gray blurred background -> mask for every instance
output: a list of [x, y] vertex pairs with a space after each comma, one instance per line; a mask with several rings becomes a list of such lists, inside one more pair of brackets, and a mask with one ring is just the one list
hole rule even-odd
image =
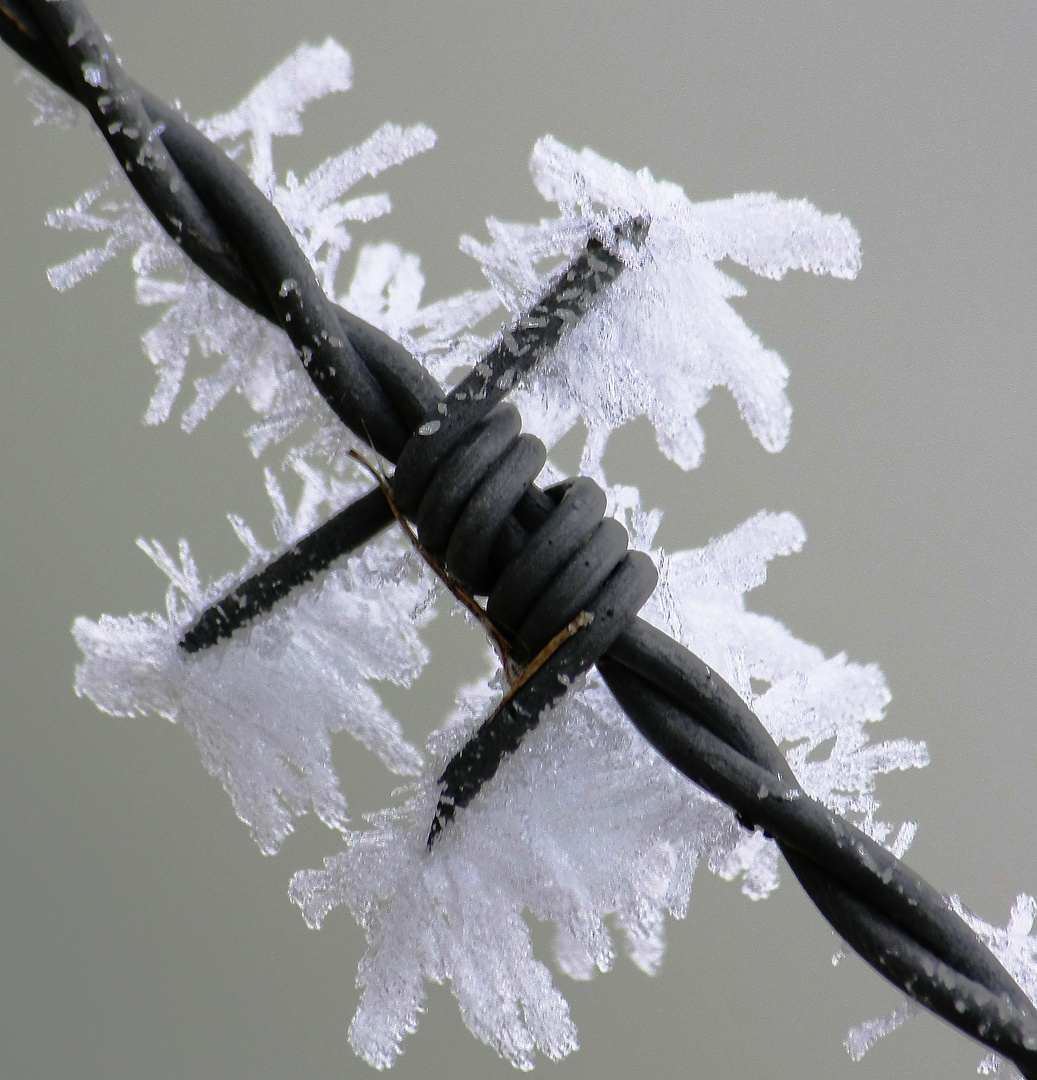
[[[782, 619], [804, 640], [883, 666], [894, 700], [873, 738], [908, 736], [928, 741], [932, 766], [880, 782], [887, 819], [922, 822], [908, 860], [936, 885], [1002, 925], [1017, 891], [1037, 891], [1034, 566], [1035, 228], [1035, 3], [629, 4], [614, 2], [444, 3], [95, 0], [92, 8], [133, 75], [200, 116], [228, 108], [299, 42], [335, 37], [354, 55], [355, 89], [310, 109], [306, 137], [285, 142], [279, 163], [303, 170], [388, 121], [431, 124], [439, 147], [363, 188], [391, 192], [394, 214], [355, 231], [358, 243], [390, 239], [422, 256], [429, 300], [482, 283], [473, 263], [456, 250], [461, 231], [482, 236], [485, 215], [530, 221], [547, 212], [525, 171], [531, 145], [543, 132], [678, 183], [696, 200], [767, 189], [849, 215], [863, 237], [864, 269], [853, 284], [795, 274], [779, 285], [736, 272], [751, 289], [738, 310], [791, 367], [792, 437], [784, 453], [771, 457], [753, 441], [725, 390], [702, 413], [708, 444], [702, 468], [686, 475], [658, 455], [646, 424], [620, 431], [605, 462], [611, 481], [639, 482], [647, 505], [667, 509], [659, 540], [672, 548], [698, 545], [762, 508], [795, 511], [809, 534], [804, 553], [777, 561], [750, 605]], [[141, 426], [154, 378], [138, 341], [157, 313], [136, 307], [126, 259], [64, 296], [48, 288], [44, 269], [80, 251], [82, 240], [47, 229], [42, 219], [104, 176], [108, 151], [83, 120], [72, 134], [34, 128], [13, 55], [0, 50], [0, 565], [3, 574], [0, 662], [0, 1074], [20, 1080], [367, 1077], [346, 1040], [363, 937], [344, 908], [312, 933], [285, 897], [290, 874], [336, 849], [336, 837], [308, 819], [273, 860], [262, 857], [183, 730], [158, 719], [114, 720], [73, 695], [73, 617], [154, 609], [163, 602], [163, 579], [134, 547], [135, 537], [190, 538], [204, 570], [217, 574], [241, 562], [225, 513], [269, 521], [261, 474], [239, 434], [249, 418], [241, 402], [223, 406], [188, 439], [176, 425]], [[670, 923], [663, 971], [649, 979], [620, 958], [612, 974], [582, 984], [557, 976], [572, 1005], [584, 1049], [560, 1065], [540, 1061], [540, 1076], [968, 1077], [983, 1051], [939, 1021], [922, 1016], [853, 1065], [841, 1045], [847, 1026], [891, 1009], [899, 997], [856, 958], [831, 966], [836, 940], [788, 873], [776, 895], [757, 905], [703, 871], [686, 922]], [[466, 1033], [447, 988], [431, 988], [428, 1012], [393, 1073], [404, 1078], [508, 1077], [513, 1071]], [[471, 676], [478, 648], [457, 619], [437, 622], [433, 663], [413, 694], [389, 694], [416, 739], [450, 704], [455, 678]], [[342, 735], [334, 751], [355, 811], [375, 808], [392, 783]], [[549, 932], [536, 927], [537, 951], [548, 958]]]

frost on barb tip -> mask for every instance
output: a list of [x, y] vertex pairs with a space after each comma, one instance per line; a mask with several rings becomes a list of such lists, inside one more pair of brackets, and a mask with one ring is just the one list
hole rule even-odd
[[699, 464], [705, 439], [695, 416], [715, 386], [728, 386], [753, 434], [767, 450], [780, 451], [788, 438], [791, 408], [784, 392], [788, 371], [778, 354], [764, 347], [727, 301], [746, 290], [715, 265], [725, 257], [767, 278], [779, 279], [792, 268], [852, 279], [860, 266], [860, 238], [845, 217], [823, 214], [805, 200], [787, 201], [770, 194], [747, 194], [708, 203], [692, 203], [677, 185], [656, 180], [646, 168], [634, 173], [587, 150], [577, 153], [547, 135], [535, 146], [529, 166], [540, 193], [560, 207], [560, 215], [535, 225], [514, 225], [489, 219], [490, 244], [463, 237], [461, 248], [476, 258], [506, 307], [513, 312], [524, 308], [543, 290], [552, 265], [579, 248], [591, 232], [606, 241], [616, 220], [638, 216], [651, 222], [646, 244], [616, 284], [514, 398], [529, 428], [552, 446], [582, 417], [589, 431], [580, 472], [600, 479], [600, 464], [610, 432], [644, 414], [655, 427], [660, 450], [685, 470]]
[[[113, 715], [160, 715], [185, 727], [199, 746], [206, 769], [221, 781], [260, 847], [271, 854], [292, 830], [294, 818], [312, 811], [332, 829], [346, 829], [346, 802], [331, 760], [331, 735], [343, 730], [376, 754], [390, 770], [401, 775], [418, 774], [423, 761], [369, 683], [386, 679], [406, 686], [421, 672], [429, 656], [418, 631], [432, 618], [437, 584], [398, 536], [389, 533], [258, 622], [248, 631], [188, 659], [177, 644], [184, 630], [208, 606], [269, 557], [242, 521], [231, 522], [251, 555], [243, 570], [204, 587], [187, 543], [182, 540], [177, 561], [158, 542], [139, 544], [170, 580], [166, 612], [75, 620], [74, 635], [85, 657], [76, 672], [76, 690]], [[328, 494], [315, 470], [306, 476], [298, 514], [286, 517], [284, 499], [272, 476], [268, 476], [283, 542], [291, 542], [322, 508]]]
[[[555, 956], [564, 973], [582, 980], [610, 968], [617, 950], [605, 916], [619, 929], [622, 948], [646, 973], [656, 971], [664, 954], [664, 915], [685, 916], [694, 871], [701, 860], [726, 879], [741, 878], [743, 892], [757, 900], [778, 885], [775, 844], [738, 826], [731, 811], [690, 784], [642, 740], [602, 683], [594, 677], [581, 680], [531, 734], [439, 840], [431, 857], [424, 847], [428, 821], [440, 790], [434, 779], [500, 697], [488, 679], [464, 688], [454, 715], [428, 740], [429, 762], [404, 805], [372, 817], [370, 830], [349, 833], [349, 851], [326, 860], [323, 869], [296, 873], [290, 892], [312, 926], [345, 903], [366, 930], [369, 948], [360, 968], [361, 1001], [350, 1030], [352, 1044], [365, 1059], [381, 1068], [393, 1064], [404, 1035], [416, 1028], [425, 999], [424, 980], [449, 981], [470, 1030], [521, 1069], [532, 1066], [536, 1050], [555, 1060], [576, 1049], [576, 1033], [566, 1003], [532, 948], [524, 911], [556, 925]], [[697, 652], [751, 702], [775, 737], [806, 757], [835, 735], [829, 755], [800, 769], [806, 789], [883, 841], [893, 830], [876, 816], [875, 779], [881, 773], [920, 766], [928, 760], [924, 746], [902, 739], [870, 746], [864, 725], [880, 720], [889, 696], [880, 673], [802, 643], [774, 620], [744, 610], [744, 593], [763, 582], [769, 559], [800, 549], [804, 531], [792, 514], [761, 514], [703, 549], [669, 554], [651, 551], [663, 570], [658, 590], [641, 614]], [[766, 693], [754, 700], [749, 678], [770, 683]]]

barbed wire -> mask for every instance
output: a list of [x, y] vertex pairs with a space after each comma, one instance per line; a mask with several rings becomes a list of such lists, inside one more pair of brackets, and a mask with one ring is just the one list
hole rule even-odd
[[270, 608], [294, 588], [377, 534], [401, 514], [414, 524], [417, 544], [467, 594], [488, 596], [484, 614], [505, 644], [513, 688], [503, 704], [447, 766], [428, 844], [471, 799], [549, 706], [562, 699], [571, 680], [594, 665], [641, 734], [684, 775], [733, 808], [741, 824], [772, 836], [814, 904], [849, 945], [894, 985], [1037, 1080], [1037, 1010], [1006, 970], [938, 892], [880, 844], [806, 794], [765, 727], [730, 685], [693, 654], [636, 615], [655, 587], [656, 568], [645, 554], [628, 551], [625, 529], [605, 516], [604, 492], [584, 477], [542, 491], [534, 483], [547, 453], [541, 441], [520, 431], [518, 411], [504, 400], [514, 383], [537, 363], [619, 274], [652, 223], [637, 219], [618, 223], [610, 235], [594, 236], [539, 300], [448, 395], [400, 344], [329, 300], [284, 221], [239, 167], [176, 112], [127, 77], [86, 8], [76, 0], [0, 0], [0, 37], [33, 67], [86, 108], [142, 201], [185, 254], [226, 291], [288, 334], [317, 390], [352, 433], [396, 466], [390, 480], [348, 506], [203, 614], [180, 643], [188, 654], [207, 648]]

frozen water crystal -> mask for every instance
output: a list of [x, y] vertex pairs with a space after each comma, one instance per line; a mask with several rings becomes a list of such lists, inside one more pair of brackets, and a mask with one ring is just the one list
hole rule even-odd
[[[1034, 922], [1037, 917], [1037, 899], [1025, 892], [1016, 896], [1006, 927], [1002, 928], [988, 922], [966, 908], [957, 895], [949, 897], [949, 906], [965, 921], [997, 958], [1030, 999], [1037, 1005], [1037, 936], [1034, 932]], [[888, 1017], [868, 1021], [850, 1030], [844, 1045], [854, 1060], [859, 1060], [876, 1041], [890, 1033], [919, 1010], [908, 1001]], [[1020, 1075], [1014, 1065], [995, 1054], [987, 1054], [978, 1065], [977, 1072], [983, 1075], [999, 1076], [1009, 1080]]]
[[652, 222], [636, 267], [627, 270], [515, 397], [530, 427], [550, 446], [582, 418], [589, 431], [580, 471], [597, 477], [609, 433], [638, 416], [646, 415], [655, 427], [660, 450], [685, 470], [699, 464], [705, 440], [695, 415], [715, 386], [728, 386], [753, 434], [770, 452], [782, 449], [788, 437], [791, 409], [784, 392], [788, 371], [778, 354], [764, 347], [727, 301], [746, 290], [715, 265], [725, 257], [765, 277], [779, 279], [791, 268], [854, 278], [860, 265], [859, 237], [846, 218], [823, 214], [806, 201], [782, 201], [772, 194], [748, 194], [709, 203], [692, 203], [677, 185], [656, 180], [646, 168], [635, 174], [587, 149], [577, 153], [549, 136], [536, 143], [529, 167], [542, 195], [559, 206], [560, 215], [533, 226], [488, 221], [489, 246], [465, 236], [461, 247], [475, 257], [509, 311], [524, 309], [544, 287], [551, 261], [575, 251], [592, 232], [607, 241], [615, 222], [636, 215]]
[[[278, 552], [264, 551], [243, 521], [232, 523], [250, 554], [241, 570], [203, 587], [185, 541], [177, 564], [157, 542], [140, 544], [170, 579], [166, 612], [76, 621], [75, 636], [84, 653], [75, 686], [108, 712], [125, 715], [154, 713], [182, 723], [198, 742], [206, 768], [221, 780], [264, 852], [277, 850], [298, 815], [313, 811], [332, 828], [345, 828], [346, 802], [331, 764], [331, 735], [346, 730], [400, 775], [414, 774], [422, 761], [370, 685], [374, 679], [410, 683], [428, 659], [418, 631], [432, 617], [435, 593], [431, 578], [397, 537], [384, 539], [298, 594], [247, 633], [189, 660], [176, 646], [181, 633], [205, 607]], [[286, 454], [282, 466], [303, 481], [298, 507], [291, 513], [274, 471], [265, 470], [281, 551], [370, 485], [346, 455], [355, 440], [337, 424], [300, 370], [288, 338], [214, 285], [186, 261], [114, 169], [105, 181], [47, 220], [55, 227], [98, 234], [105, 242], [49, 271], [54, 287], [68, 290], [122, 252], [132, 251], [138, 303], [167, 307], [160, 320], [144, 337], [144, 347], [160, 377], [145, 418], [152, 424], [168, 419], [194, 353], [220, 360], [217, 370], [194, 379], [195, 397], [182, 414], [181, 427], [190, 432], [231, 390], [240, 390], [260, 417], [248, 433], [255, 454], [286, 438], [307, 421], [317, 420], [316, 434]], [[213, 139], [248, 141], [239, 159], [274, 200], [332, 292], [339, 255], [352, 243], [344, 223], [367, 220], [389, 209], [387, 196], [344, 197], [353, 185], [433, 145], [428, 128], [385, 125], [361, 146], [330, 158], [300, 183], [291, 174], [279, 184], [273, 166], [273, 137], [300, 133], [303, 108], [328, 93], [350, 88], [349, 54], [330, 39], [320, 47], [301, 46], [233, 110], [198, 125]], [[365, 317], [389, 329], [438, 328], [441, 318], [419, 311], [422, 280], [415, 259], [388, 245], [363, 248], [346, 302], [362, 297]]]
[[844, 1043], [847, 1052], [854, 1061], [860, 1061], [868, 1050], [880, 1039], [893, 1032], [918, 1013], [919, 1008], [913, 1001], [905, 1001], [887, 1016], [868, 1021], [856, 1026], [849, 1031]]
[[1034, 922], [1037, 917], [1037, 899], [1027, 893], [1021, 893], [1016, 896], [1006, 927], [1002, 928], [986, 921], [966, 908], [957, 896], [950, 897], [951, 906], [977, 934], [990, 949], [1031, 1000], [1037, 1003], [1037, 935], [1034, 931]]
[[74, 127], [79, 115], [81, 107], [47, 80], [31, 69], [25, 68], [19, 73], [19, 78], [27, 83], [27, 97], [36, 110], [34, 121], [35, 126], [50, 125], [66, 131]]
[[[346, 730], [399, 775], [417, 774], [423, 759], [382, 704], [370, 680], [389, 680], [405, 685], [418, 675], [429, 657], [417, 631], [433, 616], [434, 585], [429, 574], [395, 535], [383, 538], [278, 609], [250, 630], [192, 657], [177, 647], [183, 631], [206, 608], [268, 557], [242, 521], [232, 522], [252, 556], [239, 575], [230, 575], [203, 589], [187, 542], [181, 541], [178, 563], [156, 542], [139, 544], [170, 580], [166, 612], [75, 621], [74, 635], [85, 656], [76, 673], [76, 690], [113, 715], [159, 715], [185, 726], [198, 744], [206, 768], [222, 782], [262, 850], [272, 854], [291, 831], [293, 818], [312, 811], [333, 829], [346, 829], [346, 802], [331, 762], [331, 735]], [[303, 508], [314, 512], [321, 502], [303, 494]]]
[[[289, 436], [310, 416], [332, 419], [308, 380], [299, 372], [292, 347], [284, 334], [231, 298], [190, 265], [113, 168], [108, 180], [85, 194], [70, 208], [53, 212], [47, 220], [53, 227], [97, 233], [105, 242], [50, 270], [49, 279], [58, 290], [71, 288], [121, 252], [133, 249], [138, 303], [169, 305], [158, 324], [144, 336], [145, 351], [157, 370], [159, 382], [145, 417], [150, 424], [167, 420], [182, 386], [194, 349], [206, 360], [220, 358], [218, 371], [194, 380], [195, 397], [182, 416], [181, 425], [190, 432], [232, 389], [240, 390], [261, 418], [249, 434], [256, 454]], [[348, 304], [354, 289], [368, 300], [364, 316], [380, 325], [406, 330], [422, 325], [422, 316], [410, 295], [396, 298], [401, 274], [390, 275], [378, 287], [381, 311], [372, 312], [372, 277], [364, 271], [371, 258], [360, 258], [361, 281], [339, 298], [336, 291], [336, 274], [341, 256], [353, 243], [348, 223], [368, 221], [390, 211], [387, 195], [346, 196], [357, 183], [434, 146], [435, 135], [423, 124], [404, 129], [387, 123], [359, 146], [327, 159], [301, 181], [289, 172], [281, 183], [274, 168], [274, 137], [302, 133], [301, 114], [311, 102], [352, 85], [349, 54], [330, 38], [321, 47], [301, 46], [257, 86], [237, 108], [196, 125], [212, 139], [222, 140], [281, 212], [331, 296]]]
[[[703, 857], [721, 877], [742, 879], [743, 892], [759, 900], [778, 885], [775, 844], [738, 826], [731, 811], [687, 782], [639, 737], [602, 683], [593, 676], [581, 681], [511, 756], [428, 854], [424, 842], [438, 793], [435, 777], [495, 704], [498, 694], [489, 678], [462, 690], [456, 712], [428, 741], [429, 764], [403, 804], [372, 819], [372, 829], [348, 833], [349, 851], [326, 860], [323, 869], [296, 873], [291, 892], [310, 925], [318, 925], [335, 906], [346, 903], [368, 934], [369, 950], [360, 969], [362, 998], [349, 1035], [358, 1053], [380, 1068], [393, 1063], [404, 1034], [415, 1029], [424, 1001], [424, 980], [449, 981], [468, 1028], [520, 1068], [532, 1066], [535, 1048], [555, 1059], [576, 1048], [572, 1021], [544, 965], [533, 954], [523, 910], [556, 925], [555, 957], [563, 971], [578, 979], [610, 968], [617, 947], [604, 919], [611, 914], [630, 959], [649, 974], [658, 967], [664, 948], [664, 916], [684, 917], [695, 869]], [[792, 515], [760, 515], [703, 549], [653, 557], [669, 571], [642, 614], [692, 648], [748, 698], [750, 675], [771, 684], [754, 706], [775, 737], [807, 755], [837, 730], [831, 755], [801, 773], [810, 792], [882, 839], [891, 828], [876, 818], [875, 775], [926, 763], [924, 746], [901, 739], [869, 747], [864, 725], [880, 719], [889, 694], [878, 670], [831, 658], [797, 640], [778, 623], [745, 610], [743, 593], [764, 581], [766, 562], [803, 544], [802, 528]]]

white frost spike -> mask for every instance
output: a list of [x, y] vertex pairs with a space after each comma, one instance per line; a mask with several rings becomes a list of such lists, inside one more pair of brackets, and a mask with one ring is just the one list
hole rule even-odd
[[202, 272], [188, 264], [181, 284], [143, 276], [137, 279], [137, 299], [144, 304], [175, 301], [156, 326], [144, 335], [144, 348], [160, 377], [145, 418], [148, 423], [162, 423], [168, 418], [183, 381], [193, 344], [204, 358], [225, 358], [214, 374], [194, 380], [195, 399], [182, 415], [181, 428], [191, 432], [231, 390], [238, 388], [255, 411], [263, 415], [308, 403], [310, 413], [319, 410], [317, 395], [303, 381], [293, 382], [288, 379], [296, 364], [295, 353], [285, 335], [213, 285]]
[[[103, 247], [89, 249], [78, 256], [48, 270], [48, 281], [59, 291], [68, 291], [126, 249], [143, 247], [151, 243], [161, 243], [164, 235], [154, 220], [135, 199], [129, 203], [107, 202], [91, 213], [95, 203], [122, 180], [120, 171], [113, 168], [106, 180], [80, 197], [72, 207], [49, 212], [46, 223], [53, 228], [72, 231], [79, 230], [108, 235]], [[171, 249], [176, 250], [171, 242], [166, 241]]]
[[434, 376], [444, 381], [450, 370], [461, 363], [454, 354], [458, 334], [479, 322], [499, 307], [499, 300], [493, 290], [471, 291], [422, 307], [421, 299], [425, 281], [417, 256], [405, 253], [396, 244], [385, 243], [377, 245], [364, 245], [357, 258], [355, 273], [348, 292], [339, 299], [345, 308], [399, 340], [424, 360]]
[[[373, 679], [408, 684], [422, 670], [428, 655], [417, 632], [431, 617], [431, 583], [410, 554], [396, 539], [386, 538], [309, 587], [297, 590], [294, 600], [234, 639], [188, 657], [176, 644], [189, 622], [234, 585], [228, 576], [204, 590], [188, 547], [182, 541], [178, 565], [159, 544], [140, 544], [170, 579], [167, 612], [75, 621], [74, 635], [85, 656], [76, 673], [76, 691], [114, 715], [156, 714], [186, 726], [199, 746], [206, 769], [221, 781], [263, 851], [272, 853], [292, 830], [294, 818], [311, 811], [332, 828], [346, 829], [346, 803], [331, 762], [331, 735], [344, 730], [379, 756], [388, 768], [402, 776], [417, 773], [422, 761], [368, 683]], [[241, 575], [252, 571], [263, 553], [249, 530], [240, 522], [235, 526], [254, 556]]]
[[699, 464], [705, 438], [695, 417], [714, 386], [728, 386], [754, 435], [767, 450], [780, 451], [788, 439], [791, 408], [784, 392], [788, 373], [779, 355], [763, 346], [727, 301], [745, 290], [714, 265], [725, 256], [765, 277], [780, 278], [792, 268], [853, 278], [860, 265], [859, 236], [843, 217], [823, 214], [805, 201], [784, 201], [771, 194], [750, 194], [708, 203], [692, 203], [676, 184], [657, 181], [646, 168], [635, 174], [587, 149], [578, 154], [549, 136], [538, 141], [529, 164], [540, 193], [560, 206], [562, 216], [534, 226], [513, 226], [490, 220], [491, 245], [463, 237], [462, 247], [478, 260], [508, 309], [519, 310], [544, 288], [549, 277], [536, 268], [541, 261], [573, 253], [591, 233], [607, 238], [614, 222], [634, 214], [649, 217], [651, 225], [643, 251], [533, 377], [519, 399], [527, 425], [551, 446], [582, 417], [590, 430], [580, 471], [597, 476], [609, 432], [643, 414], [655, 425], [660, 450], [685, 470]]
[[901, 826], [893, 842], [887, 845], [892, 854], [898, 859], [902, 859], [913, 841], [917, 831], [918, 823], [913, 821], [905, 821]]
[[[1006, 927], [1002, 928], [987, 922], [966, 908], [957, 896], [949, 896], [949, 905], [978, 935], [1031, 1000], [1037, 1005], [1037, 935], [1033, 931], [1037, 910], [1037, 898], [1021, 892], [1016, 898]], [[845, 1045], [853, 1060], [859, 1060], [878, 1039], [890, 1033], [919, 1010], [909, 1001], [889, 1017], [869, 1021], [850, 1030]], [[988, 1054], [979, 1062], [978, 1074], [999, 1076], [1009, 1080], [1020, 1075], [1014, 1066], [995, 1054]]]
[[275, 181], [272, 142], [273, 135], [302, 134], [301, 114], [308, 105], [334, 92], [348, 90], [352, 84], [352, 65], [350, 55], [336, 42], [329, 37], [320, 47], [302, 45], [260, 82], [236, 108], [197, 125], [212, 140], [236, 139], [248, 133], [252, 153], [251, 178], [268, 197], [272, 195]]
[[891, 1012], [888, 1016], [871, 1020], [856, 1026], [849, 1031], [843, 1045], [854, 1062], [860, 1061], [867, 1052], [877, 1041], [893, 1032], [918, 1013], [920, 1007], [912, 1001], [907, 1000]]
[[980, 1062], [976, 1070], [979, 1075], [997, 1077], [1001, 1080], [1022, 1080], [1022, 1075], [1014, 1064], [994, 1053], [988, 1053]]
[[[746, 698], [777, 741], [787, 743], [787, 760], [806, 791], [840, 814], [852, 814], [858, 826], [881, 842], [887, 838], [891, 827], [875, 819], [878, 804], [873, 795], [875, 776], [897, 770], [922, 767], [929, 762], [925, 744], [900, 739], [871, 745], [862, 725], [881, 719], [890, 696], [879, 668], [849, 663], [842, 654], [826, 659], [820, 650], [798, 640], [777, 620], [745, 611], [743, 593], [763, 583], [768, 559], [800, 550], [806, 536], [795, 515], [760, 513], [729, 534], [696, 551], [659, 555], [660, 583], [643, 613], [711, 665]], [[771, 873], [768, 869], [759, 880], [747, 880], [745, 890], [750, 896], [762, 893]], [[725, 878], [741, 870], [742, 853], [718, 870]], [[771, 684], [759, 698], [751, 692], [751, 678]], [[835, 740], [827, 755], [816, 761], [812, 757], [827, 740]], [[912, 832], [898, 836], [904, 851]]]
[[[194, 379], [195, 398], [182, 414], [181, 427], [190, 432], [230, 391], [240, 391], [261, 418], [249, 434], [255, 454], [293, 434], [309, 418], [329, 423], [330, 412], [301, 371], [287, 336], [228, 296], [188, 262], [131, 191], [122, 203], [100, 199], [127, 182], [118, 169], [101, 185], [85, 194], [70, 208], [53, 212], [47, 222], [57, 228], [88, 231], [104, 237], [104, 243], [48, 271], [50, 282], [60, 290], [70, 289], [123, 251], [133, 250], [139, 303], [170, 305], [158, 324], [144, 336], [145, 351], [158, 372], [158, 383], [145, 418], [149, 424], [167, 421], [195, 353], [205, 360], [218, 359], [218, 368]], [[351, 86], [351, 63], [347, 52], [331, 39], [318, 47], [303, 45], [255, 87], [237, 108], [196, 125], [213, 140], [236, 140], [248, 136], [248, 149], [237, 157], [260, 188], [271, 198], [300, 243], [328, 295], [336, 297], [335, 278], [341, 256], [353, 244], [347, 223], [368, 221], [389, 211], [391, 202], [384, 193], [345, 198], [355, 184], [434, 146], [435, 133], [421, 124], [406, 129], [386, 123], [359, 146], [328, 158], [300, 182], [290, 172], [280, 185], [274, 168], [273, 137], [301, 133], [301, 114], [314, 100]], [[394, 296], [395, 281], [366, 282], [363, 251], [350, 289], [365, 294], [369, 307], [380, 293], [385, 318], [373, 320], [414, 346], [407, 332], [427, 325], [435, 334], [426, 347], [442, 347], [444, 319], [435, 305], [426, 316], [420, 309], [421, 277], [415, 256], [408, 282], [419, 280], [416, 296], [412, 287]], [[489, 310], [484, 297], [480, 305], [456, 304], [449, 334], [466, 328], [465, 313], [476, 322]]]
[[980, 937], [1032, 1001], [1037, 1005], [1037, 935], [1034, 931], [1034, 922], [1037, 917], [1037, 899], [1028, 894], [1021, 893], [1016, 896], [1006, 928], [1002, 928], [987, 922], [966, 908], [957, 896], [950, 896], [950, 905]]
[[289, 173], [286, 186], [276, 186], [273, 195], [274, 204], [299, 241], [328, 294], [335, 297], [335, 279], [341, 255], [350, 248], [352, 240], [343, 223], [350, 221], [367, 221], [388, 213], [392, 207], [387, 195], [366, 196], [343, 201], [341, 197], [365, 177], [374, 177], [387, 168], [431, 149], [435, 144], [435, 133], [421, 124], [403, 130], [397, 125], [385, 124], [359, 146], [327, 159], [302, 182]]
[[[349, 1033], [356, 1051], [380, 1068], [392, 1064], [405, 1034], [415, 1030], [424, 1001], [423, 980], [450, 981], [468, 1028], [520, 1068], [532, 1067], [535, 1049], [554, 1059], [575, 1049], [575, 1034], [568, 1010], [543, 965], [533, 956], [523, 910], [556, 924], [555, 956], [564, 971], [579, 979], [610, 968], [616, 949], [606, 919], [611, 916], [627, 953], [646, 973], [656, 971], [664, 951], [664, 914], [683, 917], [699, 859], [726, 878], [742, 877], [743, 891], [758, 900], [778, 885], [774, 844], [759, 834], [746, 835], [729, 810], [686, 781], [638, 735], [606, 688], [593, 677], [578, 682], [438, 839], [430, 856], [424, 846], [438, 792], [435, 778], [500, 696], [486, 679], [462, 691], [458, 710], [428, 742], [431, 761], [403, 807], [371, 817], [372, 829], [348, 834], [350, 850], [294, 877], [291, 895], [315, 927], [337, 905], [346, 903], [367, 933], [369, 950], [360, 968], [361, 1001]], [[701, 652], [748, 697], [750, 674], [773, 685], [756, 703], [773, 734], [815, 747], [831, 730], [840, 749], [809, 775], [815, 796], [866, 823], [873, 834], [888, 834], [891, 827], [875, 819], [875, 774], [923, 763], [924, 747], [888, 742], [869, 755], [864, 724], [880, 719], [888, 694], [876, 670], [825, 657], [773, 621], [745, 611], [743, 593], [764, 581], [767, 560], [802, 545], [803, 529], [791, 514], [758, 516], [701, 550], [653, 556], [670, 571], [658, 593], [679, 580], [681, 592], [649, 603], [643, 614], [656, 623], [679, 622], [678, 639]], [[789, 682], [800, 688], [798, 696], [783, 693]]]
[[37, 111], [33, 121], [35, 126], [50, 125], [66, 131], [73, 130], [80, 113], [81, 106], [49, 81], [30, 68], [24, 68], [19, 72], [18, 80], [27, 83], [27, 97]]

